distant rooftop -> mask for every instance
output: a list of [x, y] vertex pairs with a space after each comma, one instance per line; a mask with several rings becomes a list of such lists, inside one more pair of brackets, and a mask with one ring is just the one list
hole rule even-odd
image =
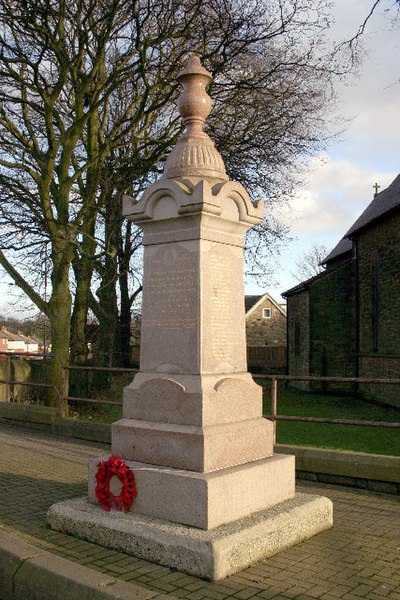
[[37, 340], [32, 337], [28, 335], [24, 335], [21, 331], [18, 331], [18, 336], [27, 343], [30, 344], [38, 344], [38, 340]]
[[5, 337], [11, 341], [23, 341], [21, 337], [18, 335], [14, 333], [9, 331], [6, 327], [2, 326], [1, 331]]
[[286, 315], [286, 303], [278, 303], [270, 294], [266, 293], [259, 295], [245, 295], [245, 310], [246, 314], [263, 298], [267, 298], [277, 307], [279, 311]]
[[245, 298], [245, 311], [246, 313], [264, 296], [262, 295], [246, 295]]

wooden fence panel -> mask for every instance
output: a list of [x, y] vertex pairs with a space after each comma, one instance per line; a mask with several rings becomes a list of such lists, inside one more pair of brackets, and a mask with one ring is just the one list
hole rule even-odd
[[275, 369], [286, 370], [286, 346], [279, 346], [253, 347], [247, 346], [247, 358], [249, 367], [263, 368], [264, 373], [268, 373], [270, 369], [277, 370]]

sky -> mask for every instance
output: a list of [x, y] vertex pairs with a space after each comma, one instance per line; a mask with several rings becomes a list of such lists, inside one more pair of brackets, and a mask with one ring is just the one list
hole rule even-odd
[[[296, 261], [315, 243], [323, 243], [330, 251], [336, 244], [373, 198], [373, 186], [377, 181], [381, 191], [390, 184], [400, 171], [400, 119], [399, 115], [400, 77], [400, 25], [392, 29], [390, 15], [396, 15], [395, 0], [384, 0], [369, 21], [363, 39], [363, 46], [367, 53], [360, 68], [360, 76], [339, 89], [338, 115], [351, 119], [346, 129], [338, 138], [331, 142], [324, 153], [312, 159], [307, 166], [305, 185], [298, 190], [289, 210], [282, 210], [278, 215], [290, 229], [290, 239], [275, 261], [275, 276], [264, 288], [250, 282], [246, 284], [246, 294], [270, 293], [278, 302], [282, 302], [281, 293], [299, 283], [295, 277]], [[374, 0], [335, 0], [334, 5], [335, 24], [332, 29], [332, 36], [339, 39], [352, 37], [368, 13]], [[15, 288], [3, 273], [0, 288], [0, 313], [8, 316], [25, 317], [36, 314], [37, 310], [28, 312], [26, 303], [20, 301], [15, 305]]]
[[[371, 201], [374, 193], [373, 184], [378, 183], [381, 191], [389, 185], [400, 171], [400, 125], [399, 110], [400, 88], [400, 26], [391, 30], [390, 15], [395, 16], [394, 0], [386, 0], [377, 10], [367, 25], [363, 45], [368, 54], [362, 62], [359, 77], [346, 86], [339, 88], [338, 114], [351, 119], [345, 131], [329, 145], [324, 153], [312, 159], [308, 165], [305, 185], [298, 190], [289, 210], [281, 211], [278, 215], [290, 228], [290, 240], [276, 261], [275, 281], [271, 281], [265, 288], [250, 283], [246, 283], [246, 293], [256, 294], [268, 292], [279, 302], [283, 301], [280, 294], [298, 283], [294, 275], [296, 271], [296, 261], [316, 243], [323, 243], [330, 251]], [[336, 0], [335, 5], [336, 21], [332, 32], [337, 37], [353, 36], [373, 5], [372, 0]], [[389, 9], [388, 13], [383, 13], [385, 8]]]

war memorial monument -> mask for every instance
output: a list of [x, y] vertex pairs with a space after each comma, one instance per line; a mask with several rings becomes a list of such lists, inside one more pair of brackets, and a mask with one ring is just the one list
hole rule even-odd
[[273, 423], [262, 417], [262, 390], [247, 372], [243, 272], [243, 250], [246, 231], [263, 219], [263, 201], [253, 203], [240, 183], [229, 180], [221, 157], [203, 127], [212, 105], [206, 89], [212, 77], [194, 55], [177, 77], [183, 88], [178, 107], [187, 128], [166, 161], [164, 173], [137, 201], [127, 196], [124, 200], [124, 215], [144, 230], [144, 271], [140, 370], [123, 393], [123, 418], [112, 425], [112, 455], [91, 460], [89, 466], [88, 496], [53, 504], [48, 513], [49, 526], [96, 543], [200, 577], [217, 581], [332, 526], [332, 503], [328, 498], [295, 493], [295, 456], [274, 454]]

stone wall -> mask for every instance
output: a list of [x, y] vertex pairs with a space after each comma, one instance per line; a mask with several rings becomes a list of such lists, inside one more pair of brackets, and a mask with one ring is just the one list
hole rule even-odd
[[[18, 385], [18, 382], [23, 382], [48, 383], [48, 362], [43, 360], [29, 360], [28, 358], [9, 356], [9, 379], [17, 383], [10, 384], [8, 389], [9, 397], [7, 395], [7, 385], [4, 383], [0, 384], [0, 402], [39, 402], [46, 403], [48, 388], [26, 385]], [[0, 361], [0, 379], [6, 380], [8, 371], [7, 364], [7, 359]]]
[[[395, 378], [400, 379], [400, 357], [368, 356], [360, 356], [360, 377], [366, 377], [390, 379]], [[400, 384], [389, 385], [385, 384], [360, 384], [359, 391], [366, 399], [374, 400], [395, 406], [400, 408]]]
[[[360, 292], [360, 354], [367, 354], [375, 353], [384, 356], [400, 356], [399, 348], [400, 330], [400, 312], [398, 308], [400, 300], [400, 213], [359, 235], [358, 245]], [[377, 333], [377, 349], [373, 348], [373, 325], [372, 320], [373, 314], [376, 308], [378, 312]], [[377, 275], [377, 288], [374, 293], [374, 271]]]
[[[0, 363], [0, 378], [5, 381], [7, 377], [12, 381], [18, 382], [20, 381], [25, 382], [31, 380], [31, 368], [28, 360], [18, 357], [9, 357], [8, 361], [3, 359]], [[17, 402], [25, 402], [29, 397], [29, 390], [28, 386], [13, 384], [9, 384], [8, 391], [10, 396], [7, 398], [7, 384], [0, 384], [0, 402], [8, 402], [12, 401]], [[9, 366], [7, 368], [7, 362]]]
[[[400, 312], [398, 308], [400, 301], [400, 212], [385, 216], [384, 220], [357, 234], [357, 260], [346, 261], [328, 270], [321, 276], [309, 282], [307, 288], [288, 298], [289, 375], [307, 374], [309, 361], [309, 375], [321, 376], [389, 378], [400, 378]], [[312, 388], [327, 391], [359, 392], [367, 398], [400, 407], [400, 385], [368, 384], [312, 384]], [[297, 354], [295, 351], [297, 330]]]
[[[306, 289], [288, 297], [288, 375], [307, 375], [321, 377], [355, 377], [357, 373], [356, 311], [355, 272], [355, 261], [348, 261], [312, 280]], [[319, 382], [296, 384], [297, 387], [325, 392], [330, 391], [342, 391], [348, 393], [356, 390], [355, 384]]]
[[[323, 377], [357, 377], [356, 304], [356, 284], [355, 261], [347, 261], [341, 265], [331, 270], [327, 270], [322, 277], [315, 279], [310, 287], [310, 374]], [[355, 384], [343, 383], [329, 383], [323, 382], [319, 384], [313, 384], [313, 388], [322, 391], [339, 391], [350, 392], [355, 391]]]
[[[360, 322], [360, 367], [359, 371], [360, 377], [400, 378], [400, 312], [398, 307], [400, 303], [400, 212], [359, 234], [358, 243], [360, 298], [359, 312]], [[375, 385], [371, 386], [362, 385], [360, 389], [367, 397], [395, 405], [400, 407], [400, 386]]]
[[[264, 346], [286, 346], [286, 315], [276, 307], [277, 306], [266, 297], [260, 304], [246, 314], [246, 333], [247, 345], [251, 347]], [[271, 309], [271, 318], [263, 318], [263, 309]]]
[[[288, 375], [310, 375], [309, 369], [310, 359], [310, 332], [309, 309], [309, 291], [305, 290], [287, 298], [288, 320], [288, 346], [287, 350], [288, 356]], [[292, 385], [305, 390], [309, 390], [309, 382], [294, 381]]]

